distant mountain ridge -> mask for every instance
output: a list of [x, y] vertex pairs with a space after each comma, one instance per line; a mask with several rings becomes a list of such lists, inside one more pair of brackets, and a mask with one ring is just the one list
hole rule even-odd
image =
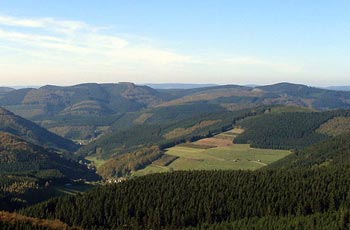
[[[58, 115], [61, 113], [74, 115], [77, 114], [84, 114], [89, 115], [93, 114], [100, 115], [104, 115], [114, 113], [120, 113], [137, 110], [159, 102], [164, 95], [151, 88], [142, 86], [137, 86], [132, 83], [104, 84], [87, 83], [68, 87], [54, 86], [47, 85], [36, 89], [21, 89], [12, 91], [0, 98], [0, 104], [12, 109], [18, 114], [28, 118], [37, 116]], [[81, 102], [89, 102], [92, 106], [81, 106]]]
[[0, 87], [0, 93], [5, 93], [15, 90], [14, 88], [6, 87]]
[[189, 89], [200, 88], [209, 87], [218, 86], [218, 84], [210, 84], [192, 83], [148, 83], [144, 84], [140, 84], [140, 85], [144, 85], [155, 89]]
[[[350, 108], [350, 92], [323, 89], [285, 82], [272, 85], [260, 86], [220, 85], [197, 85], [175, 84], [169, 86], [182, 88], [154, 89], [148, 86], [142, 86], [127, 82], [104, 84], [89, 83], [66, 87], [60, 86], [44, 86], [37, 89], [33, 88], [14, 90], [4, 94], [0, 97], [0, 105], [17, 114], [33, 121], [50, 130], [64, 137], [79, 141], [81, 140], [85, 143], [94, 140], [103, 134], [111, 132], [115, 129], [115, 123], [119, 123], [119, 119], [125, 119], [126, 115], [138, 116], [140, 120], [134, 121], [128, 119], [124, 123], [124, 127], [128, 127], [152, 116], [151, 114], [158, 113], [158, 108], [166, 108], [175, 106], [205, 104], [218, 106], [228, 111], [234, 111], [264, 105], [288, 105], [299, 106], [317, 110], [344, 109]], [[196, 88], [184, 88], [192, 86]], [[162, 87], [167, 86], [160, 83]]]

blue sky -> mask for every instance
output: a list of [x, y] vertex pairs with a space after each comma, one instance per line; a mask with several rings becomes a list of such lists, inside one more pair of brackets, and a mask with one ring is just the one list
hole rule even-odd
[[285, 81], [319, 86], [332, 85], [350, 85], [350, 44], [350, 1], [324, 1], [286, 0], [274, 1], [182, 0], [147, 0], [81, 1], [49, 1], [9, 0], [0, 2], [0, 85], [42, 85], [46, 84], [69, 85], [85, 82], [109, 82], [130, 81], [138, 83], [153, 82], [173, 82], [235, 84], [267, 84]]

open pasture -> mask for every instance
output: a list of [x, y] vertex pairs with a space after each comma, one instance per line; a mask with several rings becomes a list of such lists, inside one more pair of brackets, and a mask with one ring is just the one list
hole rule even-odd
[[133, 175], [138, 176], [154, 173], [168, 172], [175, 170], [255, 170], [260, 168], [289, 155], [292, 152], [285, 150], [277, 150], [252, 148], [247, 144], [234, 144], [234, 138], [245, 131], [243, 129], [235, 128], [233, 129], [214, 136], [215, 137], [201, 139], [197, 141], [178, 145], [174, 147], [167, 149], [166, 154], [172, 156], [179, 157], [167, 166], [161, 166], [156, 164], [152, 164], [141, 170], [134, 172]]
[[290, 154], [290, 151], [282, 150], [260, 149], [252, 148], [248, 145], [244, 144], [234, 144], [230, 146], [223, 146], [206, 149], [188, 147], [184, 146], [176, 146], [168, 149], [166, 154], [180, 157], [164, 168], [152, 164], [144, 169], [143, 169], [136, 172], [133, 174], [138, 176], [153, 173], [166, 172], [174, 170], [255, 170], [267, 165], [284, 157]]

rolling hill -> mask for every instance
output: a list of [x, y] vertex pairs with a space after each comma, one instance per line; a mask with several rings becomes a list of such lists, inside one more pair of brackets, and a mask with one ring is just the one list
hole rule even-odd
[[155, 90], [145, 86], [137, 86], [131, 83], [107, 84], [84, 84], [67, 87], [51, 86], [44, 86], [38, 89], [22, 89], [10, 92], [0, 99], [0, 104], [27, 118], [33, 118], [42, 116], [73, 115], [108, 115], [112, 113], [120, 113], [137, 110], [160, 102], [163, 95]]
[[[22, 89], [9, 91], [0, 97], [0, 105], [19, 115], [31, 120], [50, 130], [64, 137], [87, 143], [107, 133], [114, 131], [119, 128], [116, 124], [125, 122], [125, 116], [138, 116], [141, 121], [152, 114], [157, 114], [161, 108], [169, 109], [180, 106], [199, 106], [207, 103], [209, 112], [212, 106], [228, 111], [235, 111], [263, 105], [286, 105], [299, 106], [311, 109], [320, 110], [343, 108], [350, 108], [350, 92], [321, 89], [298, 84], [282, 83], [266, 86], [258, 86], [254, 87], [234, 85], [209, 86], [197, 88], [183, 89], [174, 88], [168, 89], [154, 89], [147, 86], [141, 86], [130, 83], [106, 84], [95, 84], [91, 83], [66, 87], [52, 86], [46, 86], [36, 89]], [[123, 128], [131, 128], [135, 123], [127, 119]]]
[[15, 113], [37, 123], [62, 136], [77, 140], [88, 140], [97, 136], [106, 131], [106, 127], [109, 127], [113, 121], [117, 120], [119, 116], [127, 112], [137, 111], [161, 102], [165, 99], [169, 97], [166, 93], [162, 93], [145, 86], [138, 86], [131, 83], [121, 83], [117, 84], [84, 84], [67, 87], [51, 86], [46, 86], [36, 89], [21, 89], [9, 92], [0, 98], [0, 104]]

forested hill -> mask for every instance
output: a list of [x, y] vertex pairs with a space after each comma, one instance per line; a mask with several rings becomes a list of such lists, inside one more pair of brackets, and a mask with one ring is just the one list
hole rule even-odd
[[36, 174], [40, 177], [45, 177], [44, 174], [47, 173], [55, 177], [65, 177], [71, 179], [82, 179], [95, 180], [99, 178], [93, 171], [87, 169], [86, 166], [81, 165], [74, 161], [66, 159], [62, 156], [52, 151], [30, 143], [18, 137], [8, 133], [0, 132], [0, 176], [5, 175], [14, 174], [19, 175]]
[[325, 167], [331, 165], [339, 165], [350, 164], [350, 133], [345, 133], [323, 142], [315, 144], [300, 151], [295, 151], [294, 154], [287, 156], [287, 157], [275, 162], [268, 166], [270, 168], [277, 168], [281, 169], [292, 168], [301, 168], [308, 167], [306, 168], [319, 167]]
[[7, 132], [20, 137], [28, 141], [41, 146], [59, 149], [67, 151], [74, 151], [80, 147], [70, 140], [61, 137], [43, 128], [32, 122], [14, 114], [6, 109], [0, 107], [0, 131]]
[[46, 149], [28, 142], [21, 138], [5, 132], [0, 132], [0, 204], [1, 210], [13, 210], [43, 201], [55, 196], [59, 195], [53, 187], [69, 183], [75, 180], [84, 180], [93, 181], [101, 179], [94, 171], [87, 168], [86, 166], [72, 160], [67, 159], [51, 149]]
[[66, 87], [54, 86], [46, 86], [36, 89], [22, 89], [11, 91], [0, 99], [0, 104], [27, 118], [42, 117], [62, 115], [106, 115], [138, 110], [154, 104], [162, 102], [163, 98], [167, 98], [166, 94], [157, 91], [151, 88], [144, 86], [137, 86], [132, 83], [106, 84], [100, 84], [90, 83]]
[[13, 112], [42, 126], [59, 135], [70, 139], [79, 140], [88, 140], [108, 131], [110, 125], [117, 120], [122, 115], [128, 112], [132, 112], [139, 111], [148, 107], [162, 102], [170, 97], [167, 93], [163, 93], [146, 86], [138, 86], [132, 83], [125, 82], [116, 84], [100, 84], [90, 83], [64, 87], [56, 86], [46, 86], [36, 89], [21, 89], [9, 92], [0, 97], [0, 105]]
[[[249, 218], [280, 218], [310, 218], [314, 215], [323, 216], [324, 222], [320, 221], [313, 223], [315, 229], [319, 229], [316, 223], [323, 224], [328, 221], [327, 226], [337, 227], [331, 229], [347, 229], [349, 225], [349, 215], [350, 195], [348, 187], [350, 180], [350, 169], [348, 164], [342, 166], [313, 169], [277, 170], [279, 171], [262, 170], [253, 172], [247, 171], [205, 171], [177, 172], [165, 174], [157, 174], [133, 179], [116, 185], [103, 187], [78, 196], [57, 198], [38, 205], [33, 206], [22, 211], [26, 215], [43, 218], [58, 219], [70, 225], [81, 226], [91, 229], [150, 229], [178, 229], [192, 226], [197, 227], [207, 224], [238, 221]], [[333, 212], [339, 212], [343, 216], [336, 218], [340, 221], [336, 223], [332, 220]], [[252, 229], [252, 224], [246, 229]]]
[[[350, 117], [350, 110], [333, 110], [335, 111], [317, 112], [299, 112], [277, 113], [272, 112], [257, 116], [247, 118], [238, 123], [237, 125], [245, 129], [244, 133], [235, 138], [235, 143], [246, 143], [251, 144], [252, 147], [263, 148], [288, 149], [302, 149], [308, 146], [330, 138], [330, 135], [326, 132], [318, 132], [317, 130], [328, 121], [334, 118], [341, 117]], [[334, 127], [330, 127], [330, 129], [335, 129]]]

